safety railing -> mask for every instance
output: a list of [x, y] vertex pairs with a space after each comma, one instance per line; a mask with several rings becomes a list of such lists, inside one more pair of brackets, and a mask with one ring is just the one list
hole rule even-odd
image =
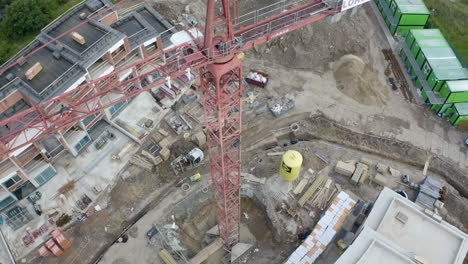
[[252, 41], [256, 40], [282, 30], [288, 27], [292, 26], [301, 22], [304, 20], [317, 15], [324, 11], [328, 10], [328, 7], [325, 3], [321, 2], [316, 4], [300, 10], [286, 16], [275, 19], [265, 24], [260, 25], [250, 29], [244, 32], [240, 35], [240, 40], [243, 45], [247, 44]]
[[234, 27], [246, 27], [252, 25], [269, 18], [280, 14], [299, 6], [312, 2], [313, 1], [301, 0], [279, 0], [274, 3], [256, 10], [250, 12], [240, 16], [234, 20]]

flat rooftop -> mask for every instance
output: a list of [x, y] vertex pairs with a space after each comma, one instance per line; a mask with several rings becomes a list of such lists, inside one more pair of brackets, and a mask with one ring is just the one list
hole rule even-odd
[[137, 13], [141, 15], [158, 33], [161, 33], [167, 30], [172, 27], [172, 26], [167, 23], [159, 14], [154, 12], [154, 10], [146, 8], [142, 8], [138, 10], [137, 9]]
[[121, 32], [126, 34], [127, 36], [131, 36], [145, 28], [140, 21], [133, 16], [130, 16], [125, 19], [120, 21], [118, 21], [112, 25], [112, 27]]
[[[18, 64], [8, 70], [2, 75], [0, 77], [0, 86], [6, 85], [9, 81], [7, 78], [8, 74], [12, 74], [16, 77], [20, 78], [33, 89], [36, 93], [40, 94], [53, 82], [57, 79], [70, 68], [74, 65], [62, 57], [58, 59], [53, 57], [53, 52], [46, 48], [40, 50], [26, 59], [22, 65]], [[40, 63], [43, 68], [32, 80], [28, 80], [25, 76], [25, 72], [30, 68], [36, 63]], [[37, 42], [36, 45], [40, 45]]]
[[[80, 54], [95, 43], [102, 37], [107, 33], [104, 29], [92, 24], [89, 22], [85, 23], [75, 30], [78, 33], [83, 36], [86, 42], [83, 46], [72, 39], [71, 35], [63, 36], [60, 40], [63, 44]], [[94, 10], [90, 10], [86, 5], [82, 5], [82, 6], [68, 14], [68, 17], [59, 23], [56, 24], [45, 32], [53, 38], [55, 38], [66, 32], [77, 25], [85, 21], [90, 15], [94, 13]], [[100, 7], [104, 7], [104, 4], [97, 2], [100, 3]], [[84, 19], [79, 18], [83, 15]]]
[[[462, 263], [468, 249], [467, 235], [448, 223], [444, 221], [439, 222], [426, 214], [420, 206], [405, 198], [388, 188], [384, 188], [375, 203], [373, 208], [364, 224], [364, 230], [367, 228], [376, 233], [371, 236], [361, 232], [355, 241], [360, 241], [359, 237], [363, 234], [366, 240], [379, 240], [381, 245], [387, 245], [387, 247], [378, 246], [374, 248], [358, 246], [357, 248], [361, 247], [366, 250], [351, 250], [349, 255], [344, 253], [337, 263], [359, 263], [350, 261], [356, 258], [355, 254], [369, 258], [377, 257], [376, 252], [380, 252], [379, 254], [396, 254], [414, 259], [414, 256], [418, 256], [430, 261], [430, 263], [439, 263], [444, 264], [453, 263], [455, 264]], [[381, 263], [385, 260], [377, 258], [375, 262], [361, 262], [364, 263]], [[408, 263], [407, 260], [395, 261], [391, 264]], [[403, 222], [398, 219], [400, 216], [404, 216], [407, 220]], [[350, 247], [346, 252], [354, 247], [354, 241]], [[390, 251], [385, 253], [381, 250]]]

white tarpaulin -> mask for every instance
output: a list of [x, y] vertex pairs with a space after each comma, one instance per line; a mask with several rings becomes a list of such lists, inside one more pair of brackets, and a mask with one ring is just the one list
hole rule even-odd
[[345, 11], [346, 10], [357, 6], [365, 3], [371, 0], [343, 0], [342, 8], [341, 11]]

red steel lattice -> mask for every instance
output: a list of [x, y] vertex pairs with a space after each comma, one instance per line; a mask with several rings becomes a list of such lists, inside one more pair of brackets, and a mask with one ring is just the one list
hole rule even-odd
[[[50, 134], [69, 127], [76, 122], [164, 83], [169, 79], [175, 79], [189, 72], [200, 70], [201, 88], [204, 95], [203, 99], [212, 182], [220, 235], [228, 248], [239, 242], [240, 226], [241, 150], [242, 108], [242, 63], [236, 56], [242, 52], [269, 41], [338, 12], [339, 7], [330, 7], [320, 0], [279, 0], [270, 6], [239, 16], [237, 12], [237, 0], [220, 0], [220, 7], [216, 7], [216, 0], [208, 0], [204, 39], [193, 39], [193, 44], [188, 43], [162, 51], [148, 58], [78, 87], [57, 97], [35, 106], [0, 122], [0, 158], [18, 149], [40, 140]], [[132, 70], [132, 77], [119, 82], [119, 73]], [[152, 75], [153, 83], [143, 86], [143, 81]], [[221, 14], [216, 14], [215, 10], [221, 10]]]

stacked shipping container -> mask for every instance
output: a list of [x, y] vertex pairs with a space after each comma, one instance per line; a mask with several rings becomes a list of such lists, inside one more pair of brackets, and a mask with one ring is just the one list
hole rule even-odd
[[427, 9], [422, 0], [375, 0], [378, 7], [392, 35], [396, 34], [402, 36], [406, 36], [411, 29], [423, 29], [428, 21], [430, 14], [429, 10]]
[[438, 29], [424, 29], [424, 28], [431, 14], [422, 0], [374, 0], [380, 12], [392, 35], [401, 37], [405, 37], [404, 42], [400, 41], [403, 47], [401, 53], [409, 73], [419, 89], [424, 100], [440, 116], [444, 118], [448, 117], [452, 125], [458, 125], [463, 121], [468, 121], [468, 69], [464, 68], [455, 54], [449, 43]]
[[[468, 102], [468, 70], [464, 68], [447, 41], [438, 29], [412, 29], [406, 38], [405, 42], [411, 51], [410, 55], [416, 60], [417, 66], [421, 71], [427, 82], [431, 90], [439, 94], [444, 103], [434, 104], [430, 107], [443, 117], [448, 116], [452, 125], [457, 125], [463, 120], [468, 119], [466, 108], [461, 103]], [[425, 90], [422, 87], [421, 81], [416, 78], [416, 85], [421, 91], [424, 100], [429, 103], [428, 97]], [[402, 55], [413, 78], [415, 78], [413, 66], [410, 64], [406, 54], [402, 51]]]

